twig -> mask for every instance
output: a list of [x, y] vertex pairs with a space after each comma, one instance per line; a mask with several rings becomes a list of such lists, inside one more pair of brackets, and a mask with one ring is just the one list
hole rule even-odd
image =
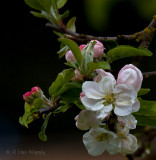
[[146, 78], [156, 76], [156, 71], [152, 71], [154, 72], [147, 72], [143, 73], [143, 77]]
[[84, 43], [89, 41], [92, 40], [98, 40], [102, 42], [104, 42], [108, 40], [113, 40], [118, 41], [123, 40], [127, 41], [134, 40], [138, 42], [140, 42], [140, 46], [148, 48], [154, 36], [154, 34], [156, 30], [156, 15], [155, 15], [149, 25], [142, 31], [135, 33], [131, 35], [119, 35], [115, 37], [99, 37], [90, 35], [80, 34], [72, 31], [68, 29], [64, 26], [63, 25], [61, 26], [49, 23], [46, 24], [47, 27], [51, 27], [54, 30], [61, 33], [66, 34], [67, 37], [74, 40], [78, 42]]

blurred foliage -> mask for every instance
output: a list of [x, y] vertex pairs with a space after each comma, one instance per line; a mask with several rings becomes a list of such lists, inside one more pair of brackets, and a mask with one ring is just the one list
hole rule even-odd
[[147, 19], [151, 20], [151, 17], [156, 14], [156, 0], [95, 0], [84, 0], [84, 9], [86, 13], [86, 17], [89, 24], [93, 29], [101, 32], [102, 31], [106, 31], [109, 26], [109, 21], [111, 14], [111, 12], [115, 6], [120, 4], [121, 3], [127, 3], [132, 5], [138, 13], [143, 19]]

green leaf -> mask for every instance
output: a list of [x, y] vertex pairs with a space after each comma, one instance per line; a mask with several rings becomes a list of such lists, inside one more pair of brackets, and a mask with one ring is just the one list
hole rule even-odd
[[50, 10], [52, 6], [52, 4], [54, 0], [25, 0], [25, 3], [29, 6], [34, 9], [42, 11], [41, 10], [43, 11], [50, 12]]
[[141, 96], [146, 94], [151, 91], [149, 90], [151, 89], [146, 89], [142, 88], [138, 91], [138, 96]]
[[79, 99], [77, 99], [77, 100], [73, 102], [79, 109], [84, 110], [85, 108], [82, 103], [81, 103]]
[[66, 4], [67, 0], [57, 0], [57, 5], [59, 9], [61, 8]]
[[70, 10], [66, 10], [63, 14], [60, 14], [60, 18], [63, 20], [68, 17], [70, 12], [68, 11]]
[[92, 62], [88, 63], [88, 67], [90, 71], [91, 72], [97, 69], [110, 69], [110, 67], [109, 63], [105, 62], [106, 61], [102, 61], [97, 63]]
[[44, 103], [42, 99], [38, 98], [37, 97], [34, 101], [33, 106], [36, 108], [43, 108], [44, 107]]
[[54, 114], [62, 112], [66, 112], [71, 106], [67, 104], [67, 105], [60, 106], [59, 108], [58, 108], [53, 112]]
[[39, 12], [41, 13], [33, 11], [32, 11], [30, 13], [34, 15], [35, 17], [42, 18], [49, 20], [51, 22], [53, 22], [53, 18], [49, 15], [50, 14], [44, 11]]
[[112, 49], [109, 51], [107, 53], [108, 62], [111, 63], [116, 60], [127, 57], [140, 56], [151, 56], [152, 54], [149, 50], [144, 48], [145, 49], [141, 48], [137, 48], [130, 46], [125, 45], [122, 45], [118, 46], [113, 49]]
[[49, 89], [49, 93], [51, 96], [55, 96], [53, 95], [57, 94], [57, 92], [61, 89], [64, 84], [69, 82], [75, 75], [74, 69], [65, 69], [67, 70], [63, 70], [63, 72], [59, 73], [55, 81], [54, 81]]
[[83, 59], [83, 57], [81, 53], [81, 50], [80, 50], [78, 45], [72, 40], [64, 38], [59, 38], [58, 41], [63, 43], [69, 47], [69, 48], [72, 52], [79, 66], [80, 66]]
[[43, 124], [41, 128], [41, 130], [38, 135], [40, 139], [40, 140], [45, 141], [47, 141], [47, 137], [45, 133], [45, 131], [47, 127], [49, 119], [52, 113], [51, 111], [48, 115], [47, 114]]
[[66, 26], [67, 28], [74, 32], [76, 31], [75, 20], [76, 22], [76, 17], [72, 17], [74, 18], [71, 18], [68, 22]]
[[67, 83], [62, 86], [62, 88], [54, 95], [56, 96], [60, 95], [65, 92], [71, 89], [78, 88], [80, 88], [81, 90], [82, 86], [80, 83], [76, 82], [69, 82], [71, 83]]
[[64, 47], [60, 49], [57, 53], [58, 55], [59, 53], [59, 58], [62, 58], [66, 53], [69, 49], [69, 47], [68, 46], [64, 46]]
[[156, 101], [151, 101], [143, 100], [140, 98], [139, 97], [140, 105], [140, 110], [138, 112], [134, 113], [133, 114], [137, 120], [138, 121], [137, 125], [144, 126], [156, 126]]

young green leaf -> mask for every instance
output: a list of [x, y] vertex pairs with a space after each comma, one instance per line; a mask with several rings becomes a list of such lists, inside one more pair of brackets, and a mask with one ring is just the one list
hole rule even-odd
[[81, 53], [81, 50], [80, 50], [78, 45], [72, 40], [64, 38], [59, 38], [58, 41], [63, 43], [69, 47], [69, 48], [72, 52], [79, 66], [80, 66], [83, 59], [83, 57]]
[[110, 69], [110, 65], [106, 62], [104, 61], [103, 61], [96, 63], [92, 62], [88, 63], [88, 67], [90, 72], [91, 72], [97, 69]]
[[59, 73], [56, 79], [52, 84], [49, 89], [49, 93], [52, 97], [53, 96], [61, 89], [64, 84], [69, 82], [75, 75], [74, 69], [65, 69], [67, 70], [63, 70], [63, 72]]
[[53, 112], [54, 114], [62, 112], [66, 112], [71, 106], [67, 104], [65, 105], [63, 105], [58, 108]]
[[45, 133], [45, 131], [47, 127], [49, 119], [52, 113], [51, 111], [48, 115], [47, 114], [43, 124], [41, 128], [41, 130], [38, 135], [38, 137], [41, 139], [39, 140], [46, 141], [47, 141], [47, 137]]
[[89, 63], [92, 62], [93, 62], [93, 49], [96, 43], [96, 41], [92, 41], [94, 42], [89, 42], [83, 49], [82, 53], [83, 57], [83, 59], [82, 63], [80, 67], [82, 72], [83, 73], [87, 75], [88, 74], [90, 74], [90, 68], [88, 66]]
[[151, 91], [149, 90], [151, 89], [147, 89], [141, 88], [138, 93], [138, 96], [141, 96], [146, 94]]
[[59, 58], [61, 58], [65, 55], [69, 48], [68, 46], [64, 46], [64, 47], [60, 49], [57, 53], [58, 55], [59, 53]]
[[152, 54], [149, 50], [144, 48], [145, 49], [141, 48], [137, 48], [130, 46], [125, 45], [121, 45], [119, 46], [118, 46], [114, 48], [107, 52], [107, 58], [109, 63], [111, 63], [116, 60], [127, 57], [140, 56], [151, 56]]
[[140, 98], [139, 97], [140, 105], [140, 110], [138, 112], [134, 113], [133, 114], [137, 120], [138, 121], [137, 125], [144, 126], [156, 126], [156, 101], [151, 101], [143, 100]]
[[50, 12], [51, 7], [53, 2], [53, 0], [25, 0], [25, 3], [32, 8], [38, 10], [43, 11]]
[[75, 20], [76, 22], [76, 17], [72, 17], [74, 18], [71, 18], [68, 22], [66, 26], [67, 28], [74, 32], [76, 31]]
[[33, 106], [36, 108], [43, 108], [44, 106], [43, 100], [39, 98], [36, 98], [33, 103]]
[[57, 0], [57, 5], [59, 9], [61, 8], [66, 4], [67, 0]]

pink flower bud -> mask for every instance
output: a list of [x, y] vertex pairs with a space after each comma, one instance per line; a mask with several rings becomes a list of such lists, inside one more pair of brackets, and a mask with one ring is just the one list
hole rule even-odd
[[79, 47], [82, 52], [83, 48], [87, 45], [83, 44], [79, 46]]
[[36, 86], [35, 88], [34, 86], [31, 90], [32, 93], [36, 93], [39, 92], [40, 89], [41, 91], [40, 87]]
[[80, 100], [81, 102], [81, 98], [85, 96], [83, 92], [81, 92], [80, 95]]
[[[94, 40], [98, 43], [96, 43], [93, 50], [94, 54], [94, 56], [93, 54], [94, 58], [98, 58], [102, 57], [103, 52], [104, 48], [103, 44], [100, 42], [96, 40]], [[94, 41], [93, 39], [91, 42]]]
[[72, 50], [70, 50], [66, 52], [65, 58], [68, 62], [72, 63], [76, 63], [74, 62], [76, 61], [74, 56], [72, 52], [70, 51]]
[[72, 78], [73, 81], [80, 81], [78, 80], [82, 81], [83, 79], [83, 74], [82, 76], [76, 68], [75, 71], [75, 77]]
[[96, 69], [96, 72], [99, 74], [95, 77], [94, 77], [93, 81], [99, 82], [100, 80], [101, 82], [102, 77], [105, 76], [111, 77], [114, 78], [114, 77], [111, 73], [107, 72], [106, 72], [102, 69]]
[[138, 68], [131, 64], [127, 65], [125, 65], [120, 71], [118, 75], [117, 84], [127, 84], [132, 86], [137, 90], [135, 91], [139, 91], [141, 87], [143, 78], [141, 71]]
[[32, 92], [26, 92], [23, 96], [23, 98], [26, 102], [28, 99], [29, 98], [32, 96]]

